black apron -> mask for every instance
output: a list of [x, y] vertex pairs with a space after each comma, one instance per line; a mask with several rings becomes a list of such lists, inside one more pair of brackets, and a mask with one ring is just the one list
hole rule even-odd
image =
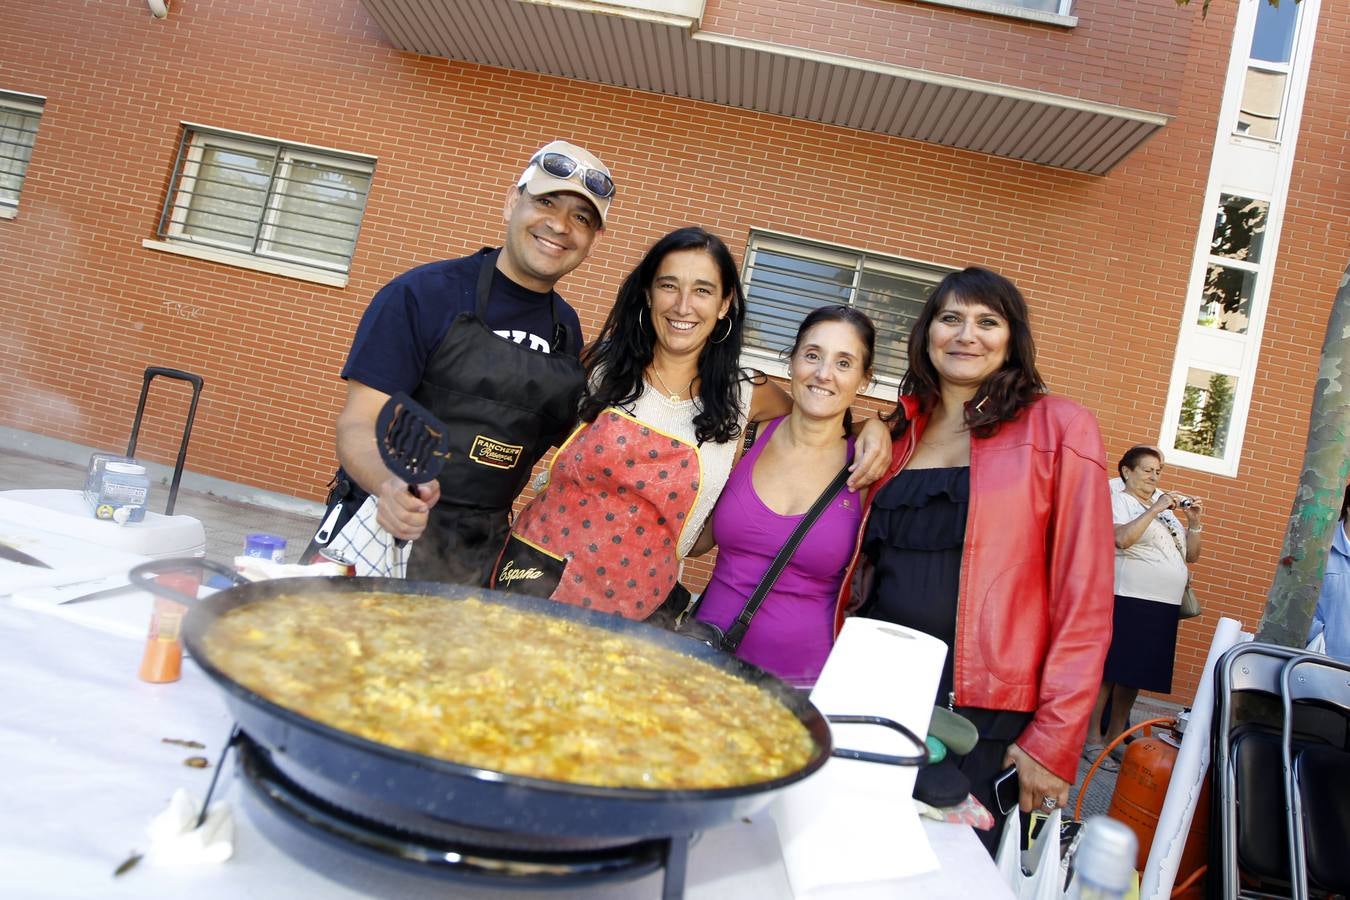
[[553, 353], [538, 351], [493, 333], [485, 321], [499, 249], [484, 253], [475, 293], [475, 312], [459, 314], [427, 364], [421, 383], [411, 396], [449, 426], [450, 457], [439, 475], [441, 499], [431, 513], [427, 531], [413, 544], [407, 575], [409, 579], [485, 585], [509, 530], [508, 512], [526, 483], [536, 462], [573, 427], [586, 374], [571, 347], [567, 328], [559, 328], [555, 294], [551, 299]]

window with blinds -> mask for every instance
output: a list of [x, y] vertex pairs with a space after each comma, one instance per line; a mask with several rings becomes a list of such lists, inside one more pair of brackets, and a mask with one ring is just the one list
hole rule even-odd
[[374, 172], [374, 158], [193, 126], [185, 126], [175, 166], [173, 185], [161, 216], [158, 236], [170, 241], [190, 242], [309, 267], [345, 273], [350, 266]]
[[907, 346], [910, 330], [930, 290], [952, 269], [762, 232], [752, 232], [747, 248], [743, 279], [747, 296], [746, 347], [776, 356], [791, 346], [801, 321], [811, 310], [824, 305], [851, 305], [866, 313], [878, 328], [874, 377], [897, 383], [907, 369]]
[[44, 98], [0, 90], [0, 218], [15, 218], [19, 200], [33, 151], [44, 104]]

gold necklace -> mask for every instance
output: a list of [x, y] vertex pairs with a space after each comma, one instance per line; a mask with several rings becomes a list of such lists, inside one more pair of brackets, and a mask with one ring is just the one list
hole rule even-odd
[[682, 402], [683, 399], [679, 393], [672, 391], [664, 381], [656, 368], [653, 364], [650, 368], [650, 370], [657, 380], [662, 390], [666, 392], [671, 402]]

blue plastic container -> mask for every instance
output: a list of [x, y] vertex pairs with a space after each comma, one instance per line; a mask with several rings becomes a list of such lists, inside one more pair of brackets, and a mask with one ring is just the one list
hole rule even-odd
[[284, 563], [287, 540], [279, 535], [264, 533], [251, 533], [246, 536], [243, 556], [267, 559], [279, 563]]

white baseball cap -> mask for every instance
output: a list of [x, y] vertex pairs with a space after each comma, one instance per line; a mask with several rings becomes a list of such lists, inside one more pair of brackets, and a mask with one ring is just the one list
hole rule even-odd
[[532, 196], [562, 192], [573, 193], [583, 197], [595, 206], [599, 214], [602, 228], [605, 223], [609, 206], [616, 189], [607, 167], [595, 156], [579, 146], [558, 139], [547, 144], [534, 154], [517, 183], [517, 187], [524, 187]]

